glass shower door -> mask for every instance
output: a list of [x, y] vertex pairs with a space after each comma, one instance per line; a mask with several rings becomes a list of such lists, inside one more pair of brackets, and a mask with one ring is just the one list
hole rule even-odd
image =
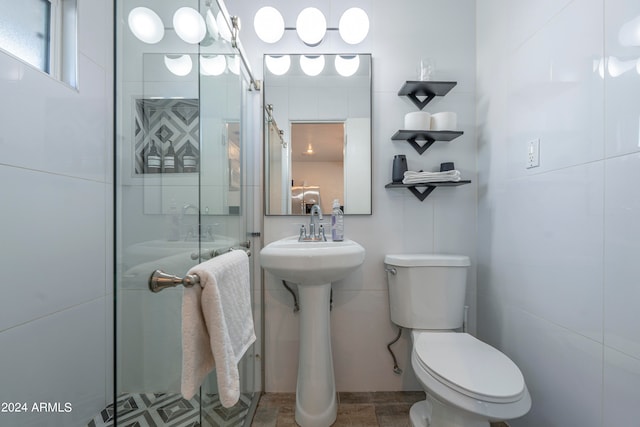
[[[246, 102], [247, 85], [240, 70], [240, 61], [228, 43], [212, 43], [205, 48], [176, 42], [176, 34], [170, 29], [160, 44], [151, 45], [140, 42], [127, 25], [127, 18], [134, 6], [123, 0], [117, 2], [116, 81], [116, 229], [115, 244], [116, 262], [115, 305], [115, 420], [118, 426], [135, 424], [157, 426], [191, 425], [208, 426], [243, 425], [255, 394], [255, 355], [252, 347], [240, 363], [241, 399], [233, 408], [223, 408], [219, 401], [215, 373], [209, 374], [196, 397], [184, 400], [180, 393], [182, 353], [181, 342], [181, 323], [182, 286], [150, 292], [148, 281], [155, 269], [181, 278], [195, 265], [230, 249], [250, 246], [247, 224], [253, 221], [253, 187], [246, 182], [248, 152]], [[204, 8], [196, 2], [158, 4], [158, 14], [164, 22], [171, 22], [172, 12], [182, 6], [190, 6], [206, 14], [209, 9], [215, 16], [215, 3]], [[210, 71], [213, 62], [224, 65], [220, 73]]]

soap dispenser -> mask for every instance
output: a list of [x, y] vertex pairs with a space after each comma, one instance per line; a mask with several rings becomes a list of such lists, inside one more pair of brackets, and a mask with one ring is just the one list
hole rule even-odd
[[344, 231], [343, 212], [340, 207], [339, 199], [334, 199], [333, 204], [331, 219], [331, 233], [333, 241], [344, 241]]

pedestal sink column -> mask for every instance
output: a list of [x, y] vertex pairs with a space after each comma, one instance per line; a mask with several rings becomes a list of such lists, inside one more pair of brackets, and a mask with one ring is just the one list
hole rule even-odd
[[335, 421], [337, 413], [337, 404], [331, 347], [330, 324], [330, 299], [331, 283], [317, 285], [299, 285], [298, 290], [300, 301], [300, 319], [299, 356], [297, 380], [295, 420], [301, 427], [328, 427]]

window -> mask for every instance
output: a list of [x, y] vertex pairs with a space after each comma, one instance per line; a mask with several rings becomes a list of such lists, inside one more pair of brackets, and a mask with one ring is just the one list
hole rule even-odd
[[74, 87], [76, 86], [77, 51], [77, 0], [0, 0], [0, 48], [46, 73]]

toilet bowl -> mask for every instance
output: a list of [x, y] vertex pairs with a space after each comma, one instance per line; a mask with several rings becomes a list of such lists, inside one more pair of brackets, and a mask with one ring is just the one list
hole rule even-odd
[[467, 256], [431, 254], [386, 255], [384, 263], [388, 281], [391, 319], [397, 325], [412, 329], [412, 367], [416, 376], [426, 393], [426, 400], [413, 405], [409, 413], [413, 427], [489, 427], [489, 422], [506, 420], [520, 417], [527, 413], [531, 406], [531, 399], [521, 371], [508, 357], [493, 347], [464, 332], [455, 332], [462, 327], [466, 284], [466, 271], [471, 262]]
[[426, 401], [418, 402], [412, 410], [411, 417], [413, 426], [426, 426], [487, 427], [489, 422], [506, 420], [520, 417], [530, 411], [531, 399], [519, 369], [508, 357], [496, 349], [466, 333], [422, 331], [413, 330], [412, 334], [413, 348], [411, 357], [413, 370], [427, 395]]

